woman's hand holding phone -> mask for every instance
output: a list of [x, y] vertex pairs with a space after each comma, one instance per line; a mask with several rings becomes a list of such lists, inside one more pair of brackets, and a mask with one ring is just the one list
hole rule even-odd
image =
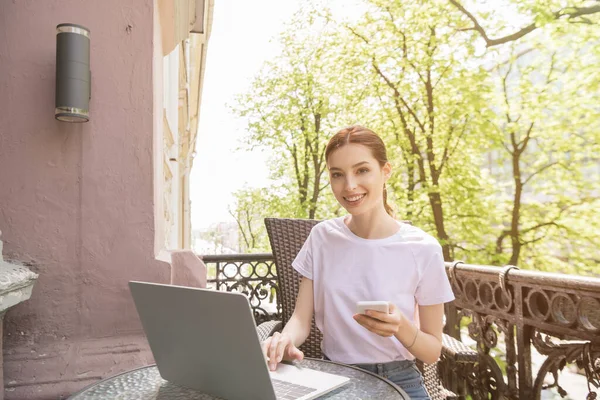
[[287, 361], [296, 360], [301, 361], [304, 356], [303, 352], [298, 349], [292, 342], [290, 337], [286, 332], [281, 333], [277, 332], [264, 341], [262, 348], [270, 370], [274, 371], [282, 360], [289, 360]]
[[352, 317], [361, 325], [370, 331], [384, 337], [390, 337], [395, 335], [406, 323], [406, 318], [403, 314], [393, 303], [389, 303], [388, 312], [377, 311], [372, 309], [366, 309], [364, 314], [358, 313]]

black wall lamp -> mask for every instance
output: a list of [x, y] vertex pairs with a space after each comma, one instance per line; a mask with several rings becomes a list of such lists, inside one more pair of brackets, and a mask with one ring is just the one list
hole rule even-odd
[[57, 25], [56, 48], [56, 83], [55, 106], [55, 118], [60, 121], [69, 122], [89, 122], [89, 101], [91, 97], [90, 45], [90, 32], [88, 28], [76, 24], [64, 23]]

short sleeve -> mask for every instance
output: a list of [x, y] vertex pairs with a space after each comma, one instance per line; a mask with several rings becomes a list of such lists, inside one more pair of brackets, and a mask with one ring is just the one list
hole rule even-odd
[[311, 232], [302, 247], [298, 254], [292, 263], [293, 268], [299, 273], [303, 276], [309, 279], [313, 279], [313, 254], [312, 250], [313, 236], [312, 232]]
[[418, 305], [425, 306], [439, 304], [449, 302], [455, 299], [445, 268], [441, 247], [437, 242], [432, 249], [434, 253], [431, 257], [428, 257], [429, 261], [422, 273], [420, 279], [416, 292], [415, 297]]

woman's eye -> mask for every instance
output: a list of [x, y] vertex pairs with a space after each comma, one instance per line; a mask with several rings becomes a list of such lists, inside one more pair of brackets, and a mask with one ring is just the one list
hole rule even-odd
[[335, 172], [337, 173], [332, 173], [331, 176], [333, 178], [337, 178], [341, 176], [341, 173], [339, 173]]
[[369, 172], [370, 171], [366, 168], [362, 168], [358, 170], [358, 173], [361, 174]]

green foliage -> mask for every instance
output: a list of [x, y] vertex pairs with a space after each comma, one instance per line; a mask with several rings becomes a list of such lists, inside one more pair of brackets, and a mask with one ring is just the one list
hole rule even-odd
[[[400, 218], [408, 220], [437, 236], [444, 248], [445, 258], [492, 265], [514, 264], [527, 268], [593, 275], [599, 259], [594, 255], [600, 243], [599, 193], [600, 113], [598, 93], [600, 89], [600, 9], [594, 11], [597, 3], [588, 1], [507, 0], [485, 2], [369, 0], [362, 18], [346, 22], [324, 7], [307, 7], [296, 14], [280, 37], [283, 53], [266, 63], [249, 92], [241, 94], [233, 110], [249, 121], [245, 148], [266, 147], [273, 153], [270, 188], [240, 190], [235, 215], [249, 251], [268, 250], [262, 220], [266, 216], [327, 218], [344, 213], [329, 191], [324, 151], [328, 139], [339, 127], [359, 122], [378, 132], [388, 145], [388, 156], [395, 168], [388, 191]], [[470, 11], [470, 18], [456, 4]]]

